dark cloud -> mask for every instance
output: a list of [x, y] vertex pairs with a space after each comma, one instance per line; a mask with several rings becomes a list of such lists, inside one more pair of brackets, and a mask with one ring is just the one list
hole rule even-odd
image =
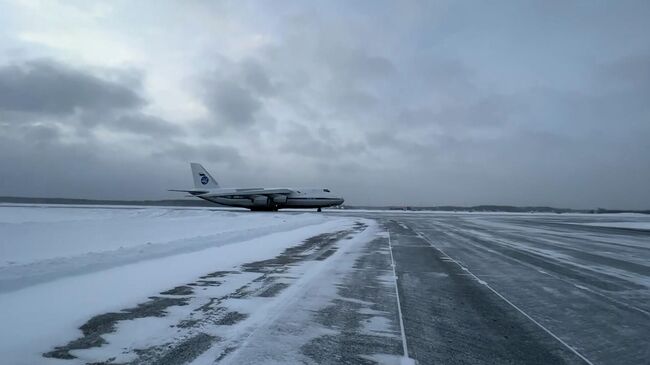
[[630, 86], [643, 88], [647, 90], [650, 89], [650, 51], [649, 53], [630, 55], [609, 63], [597, 69], [596, 77], [604, 82], [614, 82], [619, 85], [626, 86]]
[[131, 114], [123, 115], [113, 120], [111, 120], [103, 124], [102, 126], [119, 131], [124, 131], [147, 136], [158, 137], [178, 137], [184, 135], [184, 131], [177, 126], [157, 117], [139, 113], [141, 114]]
[[252, 91], [258, 95], [264, 96], [273, 94], [275, 90], [268, 75], [266, 70], [261, 65], [258, 61], [251, 59], [246, 59], [241, 63], [240, 68], [243, 84], [247, 86]]
[[289, 131], [285, 133], [285, 141], [280, 150], [300, 156], [320, 159], [323, 161], [334, 161], [341, 162], [347, 159], [352, 159], [359, 156], [366, 151], [366, 145], [361, 142], [347, 142], [336, 138], [332, 129], [324, 127], [318, 128], [316, 135], [307, 127], [301, 124], [293, 123]]
[[477, 131], [488, 129], [504, 128], [507, 123], [518, 106], [512, 98], [504, 98], [497, 95], [492, 95], [476, 102], [471, 102], [460, 104], [454, 104], [445, 106], [434, 112], [430, 113], [420, 111], [420, 113], [408, 113], [404, 116], [408, 121], [433, 124], [446, 134], [454, 134], [470, 129]]
[[138, 73], [131, 70], [110, 70], [114, 80], [105, 80], [86, 70], [72, 68], [50, 60], [33, 60], [0, 68], [0, 119], [8, 123], [24, 123], [29, 125], [24, 128], [25, 137], [41, 139], [58, 137], [62, 124], [81, 137], [86, 136], [98, 127], [115, 131], [157, 137], [167, 136], [171, 137], [183, 135], [182, 129], [161, 118], [141, 112], [141, 108], [146, 105], [146, 101], [134, 91], [139, 83]]
[[345, 80], [347, 84], [352, 84], [358, 82], [369, 82], [373, 83], [379, 80], [383, 80], [393, 75], [396, 70], [392, 62], [387, 58], [379, 55], [371, 54], [366, 49], [350, 48], [340, 43], [334, 43], [326, 45], [316, 52], [322, 55], [324, 64], [329, 70], [331, 75], [340, 81]]
[[[49, 192], [81, 191], [92, 196], [122, 193], [148, 197], [186, 182], [187, 161], [195, 160], [227, 170], [226, 179], [234, 185], [327, 185], [344, 195], [350, 204], [546, 204], [571, 207], [646, 208], [650, 205], [648, 156], [650, 152], [650, 52], [646, 38], [648, 2], [605, 4], [513, 3], [491, 4], [441, 3], [377, 4], [326, 2], [227, 8], [227, 37], [214, 34], [212, 13], [199, 4], [183, 11], [202, 11], [189, 30], [155, 28], [165, 40], [183, 40], [177, 47], [186, 66], [174, 66], [197, 84], [189, 86], [178, 80], [179, 91], [198, 98], [180, 105], [194, 111], [193, 102], [203, 103], [208, 116], [167, 121], [159, 103], [148, 104], [143, 95], [157, 97], [156, 60], [142, 53], [150, 70], [76, 68], [51, 61], [34, 61], [0, 67], [0, 171], [7, 171], [0, 191], [46, 191], [37, 182], [47, 175]], [[177, 55], [171, 52], [165, 72]]]
[[320, 139], [313, 136], [309, 129], [303, 125], [295, 123], [293, 123], [289, 131], [285, 133], [285, 140], [281, 150], [286, 152], [308, 157], [323, 158], [328, 155], [331, 158], [337, 154], [336, 148], [331, 144], [327, 143]]
[[[93, 198], [122, 199], [144, 199], [147, 195], [160, 197], [165, 196], [163, 188], [182, 187], [188, 186], [188, 175], [181, 174], [187, 169], [184, 163], [175, 163], [167, 159], [156, 159], [146, 158], [132, 150], [126, 151], [118, 146], [103, 143], [97, 140], [89, 139], [82, 142], [68, 143], [55, 138], [43, 144], [37, 140], [24, 138], [18, 139], [10, 138], [0, 133], [0, 170], [4, 172], [0, 178], [0, 195]], [[169, 174], [169, 171], [178, 171], [180, 174]]]
[[60, 128], [54, 125], [40, 124], [33, 124], [35, 125], [23, 126], [24, 132], [24, 137], [27, 139], [43, 143], [47, 143], [59, 140], [61, 136]]
[[395, 133], [388, 130], [380, 130], [378, 131], [371, 131], [366, 134], [366, 139], [369, 145], [377, 148], [392, 147], [398, 147], [403, 141], [398, 140], [395, 135]]
[[[157, 178], [172, 185], [181, 186], [183, 179], [175, 177], [165, 177], [164, 168], [180, 164], [174, 155], [154, 156], [157, 146], [172, 146], [177, 138], [185, 136], [185, 130], [161, 118], [142, 112], [147, 102], [136, 91], [139, 77], [131, 70], [109, 70], [110, 80], [99, 77], [92, 71], [66, 66], [53, 61], [37, 60], [0, 67], [0, 170], [8, 172], [0, 178], [0, 195], [13, 195], [124, 198], [138, 199], [145, 191], [136, 187], [144, 174], [149, 179]], [[236, 151], [207, 146], [204, 154], [218, 153], [237, 159]], [[128, 133], [138, 138], [105, 139], [100, 136], [107, 130], [111, 132]], [[152, 137], [156, 143], [142, 143], [140, 137]]]
[[217, 163], [221, 163], [240, 168], [244, 166], [242, 158], [236, 148], [212, 143], [191, 144], [180, 142], [174, 142], [161, 146], [160, 150], [153, 153], [153, 156], [170, 158], [176, 160], [185, 162], [194, 161], [203, 161]]
[[0, 68], [0, 110], [52, 114], [67, 114], [79, 109], [103, 111], [114, 109], [127, 109], [136, 107], [143, 104], [143, 100], [133, 91], [129, 88], [49, 60], [37, 60], [23, 63], [19, 65], [8, 65]]
[[236, 63], [221, 62], [204, 83], [205, 92], [204, 97], [205, 104], [212, 112], [218, 126], [241, 130], [255, 124], [257, 115], [263, 108], [265, 99], [273, 97], [277, 92], [276, 88], [263, 65], [255, 59], [248, 58]]
[[[586, 35], [582, 29], [572, 34], [562, 18], [563, 32], [550, 31], [551, 38], [559, 40], [556, 50], [544, 43], [544, 53], [524, 42], [526, 35], [542, 42], [544, 34], [529, 24], [507, 19], [501, 28], [497, 27], [499, 10], [489, 10], [489, 18], [478, 21], [479, 26], [458, 27], [459, 22], [472, 20], [462, 5], [443, 10], [443, 25], [431, 24], [426, 16], [416, 16], [413, 20], [422, 24], [401, 24], [402, 38], [389, 36], [376, 21], [367, 26], [377, 33], [362, 39], [357, 31], [367, 25], [344, 21], [345, 15], [335, 20], [311, 13], [284, 23], [277, 43], [258, 51], [254, 68], [261, 71], [261, 83], [251, 83], [243, 76], [233, 78], [247, 93], [250, 120], [269, 110], [269, 98], [295, 114], [281, 121], [275, 138], [284, 142], [277, 148], [279, 160], [289, 160], [308, 176], [336, 180], [348, 191], [361, 194], [344, 181], [368, 181], [377, 195], [397, 188], [408, 191], [428, 191], [427, 197], [401, 193], [394, 203], [423, 204], [423, 200], [444, 204], [494, 203], [587, 206], [590, 201], [633, 206], [638, 199], [649, 200], [650, 196], [638, 184], [641, 175], [649, 180], [648, 173], [636, 172], [635, 178], [621, 184], [633, 197], [623, 201], [620, 193], [612, 200], [601, 198], [615, 186], [603, 173], [606, 160], [611, 171], [628, 174], [637, 166], [646, 164], [640, 136], [647, 135], [647, 106], [647, 63], [643, 57], [630, 56], [603, 66], [597, 62], [582, 66], [581, 72], [597, 71], [591, 80], [582, 80], [559, 66], [579, 64], [570, 48]], [[519, 5], [514, 11], [531, 16], [536, 12]], [[494, 50], [474, 40], [482, 40], [499, 50]], [[548, 26], [542, 20], [534, 19], [536, 26]], [[335, 179], [337, 168], [347, 176]], [[386, 176], [406, 176], [402, 179], [391, 179]], [[357, 173], [350, 171], [349, 166], [358, 167]]]
[[215, 114], [220, 126], [242, 127], [246, 127], [254, 124], [255, 113], [261, 109], [261, 101], [249, 90], [245, 88], [236, 80], [219, 80], [210, 85], [210, 89], [208, 93], [206, 102], [210, 108]]

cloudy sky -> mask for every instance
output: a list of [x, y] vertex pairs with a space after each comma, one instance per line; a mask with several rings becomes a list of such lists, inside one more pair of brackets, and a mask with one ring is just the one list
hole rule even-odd
[[326, 186], [342, 194], [350, 204], [464, 205], [485, 204], [540, 205], [589, 208], [650, 208], [650, 1], [306, 1], [227, 2], [205, 1], [115, 1], [94, 4], [87, 1], [4, 1], [0, 2], [0, 195], [130, 199], [157, 199], [177, 196], [165, 189], [192, 187], [188, 161], [202, 162], [224, 186]]

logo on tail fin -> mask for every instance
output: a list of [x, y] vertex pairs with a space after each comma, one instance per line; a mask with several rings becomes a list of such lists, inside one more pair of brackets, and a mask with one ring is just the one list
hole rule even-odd
[[209, 180], [209, 178], [203, 173], [199, 173], [199, 176], [201, 176], [200, 182], [204, 185], [208, 184]]

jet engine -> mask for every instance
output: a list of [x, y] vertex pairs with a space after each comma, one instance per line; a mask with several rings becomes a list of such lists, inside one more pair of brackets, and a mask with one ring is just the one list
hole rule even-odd
[[273, 197], [273, 202], [277, 204], [285, 204], [287, 201], [287, 196], [285, 195], [277, 195]]
[[253, 200], [253, 206], [258, 207], [267, 207], [269, 204], [269, 198], [266, 196], [255, 196]]

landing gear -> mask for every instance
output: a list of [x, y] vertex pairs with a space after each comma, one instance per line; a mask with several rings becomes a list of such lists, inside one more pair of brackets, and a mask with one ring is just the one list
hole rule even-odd
[[322, 210], [319, 206], [319, 208], [317, 208], [317, 212], [322, 212]]

